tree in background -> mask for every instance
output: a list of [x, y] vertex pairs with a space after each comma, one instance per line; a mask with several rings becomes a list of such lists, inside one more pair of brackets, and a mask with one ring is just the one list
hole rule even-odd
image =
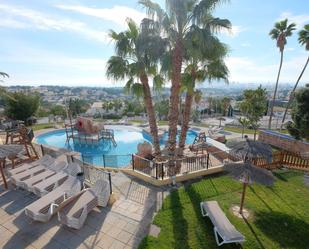
[[240, 117], [238, 120], [238, 121], [242, 127], [242, 139], [244, 136], [244, 132], [245, 128], [246, 128], [250, 125], [250, 121], [247, 119], [243, 117]]
[[275, 103], [277, 92], [280, 75], [283, 61], [283, 54], [284, 48], [287, 42], [287, 37], [291, 36], [293, 32], [295, 29], [296, 24], [292, 23], [288, 25], [288, 19], [284, 19], [286, 20], [280, 21], [275, 23], [274, 28], [270, 31], [269, 35], [270, 35], [272, 39], [276, 40], [277, 47], [279, 48], [280, 54], [280, 61], [275, 88], [273, 97], [272, 102], [270, 105], [270, 115], [269, 120], [268, 129], [271, 129], [272, 118], [273, 114], [273, 108]]
[[168, 109], [169, 104], [169, 100], [168, 99], [164, 99], [160, 101], [155, 103], [154, 107], [160, 121], [161, 120], [167, 120], [168, 113], [169, 107]]
[[[309, 54], [303, 68], [297, 80], [293, 89], [290, 94], [289, 100], [286, 106], [286, 108], [283, 117], [281, 127], [281, 129], [283, 125], [286, 117], [287, 112], [294, 98], [294, 94], [299, 82], [303, 75], [309, 62]], [[305, 50], [309, 51], [309, 24], [308, 24], [304, 26], [304, 27], [299, 33], [299, 35], [298, 40], [301, 45], [305, 45]]]
[[128, 30], [118, 33], [111, 31], [110, 36], [115, 42], [116, 55], [110, 58], [107, 63], [107, 76], [116, 80], [121, 80], [128, 79], [125, 87], [128, 92], [138, 97], [143, 97], [144, 102], [148, 116], [151, 136], [152, 136], [155, 153], [159, 155], [161, 153], [160, 148], [160, 144], [156, 119], [149, 82], [149, 76], [153, 77], [153, 81], [155, 86], [163, 85], [163, 81], [161, 77], [157, 72], [157, 63], [160, 56], [164, 51], [165, 46], [164, 41], [158, 34], [158, 29], [155, 27], [145, 30], [143, 28], [139, 29], [135, 22], [130, 19], [127, 22], [128, 26]]
[[66, 111], [64, 107], [60, 105], [53, 105], [50, 109], [50, 113], [56, 116], [64, 116], [65, 118], [66, 114]]
[[239, 107], [242, 113], [246, 118], [254, 131], [254, 141], [256, 138], [256, 134], [257, 130], [259, 127], [259, 122], [260, 120], [263, 116], [267, 107], [267, 94], [266, 89], [265, 89], [260, 86], [255, 90], [249, 89], [250, 90], [246, 90], [243, 92], [244, 100], [240, 102]]
[[12, 97], [6, 97], [5, 100], [5, 115], [6, 115], [10, 118], [16, 120], [21, 120], [27, 123], [27, 119], [34, 115], [38, 109], [40, 101], [40, 97], [37, 95], [28, 95], [24, 93], [20, 92], [16, 92], [9, 95]]
[[219, 0], [202, 0], [198, 1], [178, 0], [173, 0], [165, 1], [165, 10], [159, 4], [155, 3], [150, 0], [141, 0], [139, 1], [147, 10], [148, 18], [144, 19], [142, 25], [150, 27], [161, 27], [161, 35], [167, 38], [169, 48], [170, 52], [162, 62], [162, 68], [166, 66], [165, 70], [168, 71], [168, 75], [171, 80], [169, 112], [168, 122], [169, 121], [168, 139], [166, 146], [170, 155], [174, 157], [176, 149], [176, 144], [177, 128], [179, 117], [179, 109], [182, 67], [186, 55], [193, 41], [198, 41], [200, 45], [201, 50], [209, 45], [209, 33], [231, 28], [230, 22], [226, 19], [214, 18], [212, 14], [217, 6], [225, 1]]
[[68, 105], [70, 113], [74, 116], [78, 116], [79, 114], [83, 113], [87, 110], [88, 106], [88, 103], [87, 105], [86, 101], [76, 98], [70, 98], [69, 101]]
[[304, 139], [308, 141], [309, 141], [309, 84], [307, 84], [305, 88], [300, 89], [295, 95], [295, 104], [292, 109], [292, 118], [293, 122], [289, 122], [287, 125], [287, 128], [290, 134], [297, 139]]
[[227, 116], [229, 107], [230, 107], [231, 103], [231, 98], [227, 97], [224, 97], [221, 101], [221, 106], [222, 114], [223, 116]]

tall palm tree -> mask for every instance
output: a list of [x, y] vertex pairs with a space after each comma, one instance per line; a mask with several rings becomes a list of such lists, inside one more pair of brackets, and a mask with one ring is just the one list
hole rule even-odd
[[277, 46], [279, 48], [280, 54], [280, 61], [275, 88], [273, 97], [272, 102], [270, 106], [270, 115], [269, 120], [268, 129], [271, 129], [272, 118], [273, 114], [273, 108], [275, 103], [277, 92], [280, 75], [283, 61], [283, 56], [284, 48], [287, 42], [287, 37], [291, 36], [292, 35], [296, 25], [295, 23], [292, 23], [288, 25], [288, 19], [286, 19], [275, 23], [274, 27], [270, 32], [269, 34], [271, 38], [272, 39], [276, 40]]
[[[285, 120], [288, 109], [294, 98], [294, 94], [299, 82], [303, 75], [309, 62], [309, 54], [306, 62], [299, 76], [291, 93], [283, 116], [281, 127], [282, 129]], [[301, 45], [305, 45], [305, 48], [308, 52], [309, 50], [309, 24], [306, 24], [303, 29], [299, 32], [299, 36], [298, 40]]]
[[164, 51], [165, 46], [164, 41], [157, 33], [156, 29], [154, 28], [148, 33], [137, 27], [136, 23], [132, 20], [128, 18], [127, 22], [128, 26], [128, 30], [118, 33], [111, 31], [110, 36], [116, 43], [115, 49], [117, 55], [110, 57], [107, 63], [107, 76], [116, 80], [121, 80], [128, 79], [125, 88], [130, 92], [138, 96], [143, 96], [143, 98], [149, 120], [150, 130], [153, 140], [154, 149], [156, 154], [160, 154], [160, 147], [156, 117], [151, 95], [151, 90], [149, 84], [149, 76], [152, 76], [154, 80], [154, 85], [159, 86], [163, 84], [163, 80], [161, 76], [157, 74], [157, 66], [156, 64], [160, 56]]
[[[224, 46], [222, 46], [219, 58], [212, 61], [206, 60], [201, 63], [197, 63], [196, 61], [191, 64], [187, 65], [186, 69], [182, 75], [182, 83], [186, 90], [186, 97], [184, 107], [183, 121], [182, 123], [179, 142], [178, 144], [179, 148], [179, 154], [182, 155], [184, 150], [187, 133], [189, 126], [192, 104], [194, 98], [197, 103], [200, 101], [201, 97], [200, 91], [195, 90], [196, 83], [205, 81], [206, 80], [210, 81], [217, 80], [223, 80], [227, 81], [228, 74], [228, 70], [222, 58], [226, 53]], [[211, 55], [219, 56], [214, 53]], [[208, 58], [212, 58], [209, 55]]]
[[188, 45], [192, 42], [192, 38], [201, 42], [202, 47], [207, 47], [209, 39], [209, 30], [213, 31], [217, 31], [223, 28], [229, 29], [231, 26], [230, 22], [226, 19], [214, 18], [211, 14], [217, 5], [223, 2], [222, 0], [170, 0], [165, 2], [166, 10], [162, 9], [159, 4], [154, 3], [150, 0], [140, 0], [139, 2], [146, 8], [149, 18], [144, 19], [142, 22], [150, 26], [156, 26], [160, 27], [162, 32], [161, 34], [168, 39], [169, 43], [170, 55], [168, 59], [169, 63], [162, 63], [162, 65], [171, 65], [170, 76], [171, 82], [169, 110], [169, 126], [167, 148], [171, 156], [175, 155], [176, 146], [177, 126], [179, 114], [179, 96], [181, 85], [181, 77], [183, 60], [187, 50]]

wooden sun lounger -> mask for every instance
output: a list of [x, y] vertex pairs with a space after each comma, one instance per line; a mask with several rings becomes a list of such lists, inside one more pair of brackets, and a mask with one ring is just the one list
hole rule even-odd
[[69, 176], [65, 182], [54, 190], [47, 194], [42, 197], [25, 208], [25, 212], [27, 216], [28, 216], [34, 220], [38, 221], [45, 222], [49, 221], [53, 214], [55, 214], [63, 204], [65, 200], [79, 192], [80, 192], [81, 188], [81, 184], [79, 180], [75, 177]]
[[83, 225], [86, 219], [89, 212], [93, 210], [97, 206], [106, 206], [110, 196], [109, 183], [102, 179], [98, 180], [92, 188], [85, 189], [76, 195], [69, 198], [62, 207], [58, 210], [58, 220], [63, 224], [69, 227], [76, 229], [80, 229]]
[[208, 201], [206, 202], [201, 202], [200, 204], [201, 212], [203, 217], [208, 216], [212, 222], [214, 226], [214, 232], [216, 241], [218, 246], [221, 246], [222, 244], [233, 243], [240, 243], [244, 241], [245, 239], [243, 235], [238, 231], [236, 229], [230, 222], [226, 216], [221, 209], [217, 202], [218, 201]]
[[56, 163], [52, 166], [53, 170], [49, 169], [48, 169], [43, 172], [25, 180], [18, 183], [17, 182], [17, 186], [21, 187], [28, 190], [28, 191], [33, 192], [33, 186], [40, 182], [44, 181], [44, 180], [49, 178], [59, 172], [65, 169], [68, 165], [68, 163], [63, 161], [59, 161], [61, 162], [54, 162]]
[[67, 179], [69, 175], [76, 177], [80, 172], [81, 174], [81, 168], [79, 164], [75, 163], [69, 163], [67, 167], [61, 172], [59, 172], [49, 178], [42, 181], [37, 184], [34, 185], [31, 191], [37, 195], [42, 196], [48, 193], [53, 190], [59, 186]]
[[55, 159], [48, 155], [46, 155], [41, 158], [37, 160], [30, 163], [25, 163], [22, 165], [10, 170], [7, 171], [8, 176], [16, 175], [38, 166], [41, 165], [45, 166], [48, 165], [52, 164], [55, 160]]

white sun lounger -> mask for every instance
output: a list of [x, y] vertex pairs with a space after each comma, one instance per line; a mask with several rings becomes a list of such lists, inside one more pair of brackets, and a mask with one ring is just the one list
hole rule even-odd
[[55, 162], [50, 168], [52, 169], [47, 169], [41, 173], [27, 179], [23, 181], [17, 182], [16, 183], [17, 186], [25, 189], [31, 192], [32, 192], [33, 188], [33, 186], [40, 182], [44, 181], [44, 180], [49, 178], [57, 173], [62, 171], [66, 169], [68, 165], [68, 163], [64, 161], [58, 161], [60, 162]]
[[26, 207], [25, 210], [26, 215], [34, 220], [43, 222], [47, 222], [52, 216], [54, 214], [59, 210], [65, 201], [65, 200], [81, 191], [81, 184], [79, 180], [75, 177], [69, 176], [64, 183], [52, 191]]
[[92, 211], [96, 206], [106, 206], [110, 196], [109, 183], [105, 180], [101, 179], [96, 182], [92, 188], [85, 189], [76, 195], [69, 198], [62, 207], [58, 210], [58, 220], [63, 224], [69, 227], [76, 229], [80, 229], [83, 225], [87, 217], [88, 213]]
[[48, 155], [44, 155], [43, 157], [37, 160], [30, 163], [24, 163], [24, 164], [13, 169], [7, 171], [8, 176], [16, 175], [23, 172], [38, 166], [40, 165], [45, 166], [52, 164], [55, 160], [55, 159]]
[[77, 163], [69, 163], [67, 167], [61, 172], [59, 172], [51, 177], [40, 182], [34, 185], [31, 191], [35, 194], [39, 196], [41, 196], [45, 195], [53, 190], [59, 186], [67, 179], [69, 175], [76, 177], [80, 172], [81, 174], [81, 168], [79, 164]]
[[221, 246], [222, 244], [233, 243], [240, 243], [244, 241], [245, 239], [243, 235], [238, 231], [236, 229], [230, 222], [225, 215], [218, 204], [217, 201], [209, 201], [205, 202], [201, 202], [200, 204], [201, 212], [203, 217], [208, 216], [212, 222], [214, 226], [214, 232], [216, 241], [218, 246]]

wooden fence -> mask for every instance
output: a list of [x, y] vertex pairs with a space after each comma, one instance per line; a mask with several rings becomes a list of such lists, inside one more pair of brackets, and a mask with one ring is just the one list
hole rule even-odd
[[298, 154], [285, 151], [278, 151], [273, 153], [273, 155], [272, 162], [267, 162], [264, 158], [260, 158], [254, 159], [253, 163], [257, 166], [264, 168], [271, 169], [275, 169], [280, 167], [284, 167], [292, 169], [297, 169], [302, 170], [309, 171], [309, 159], [301, 157], [302, 156]]

